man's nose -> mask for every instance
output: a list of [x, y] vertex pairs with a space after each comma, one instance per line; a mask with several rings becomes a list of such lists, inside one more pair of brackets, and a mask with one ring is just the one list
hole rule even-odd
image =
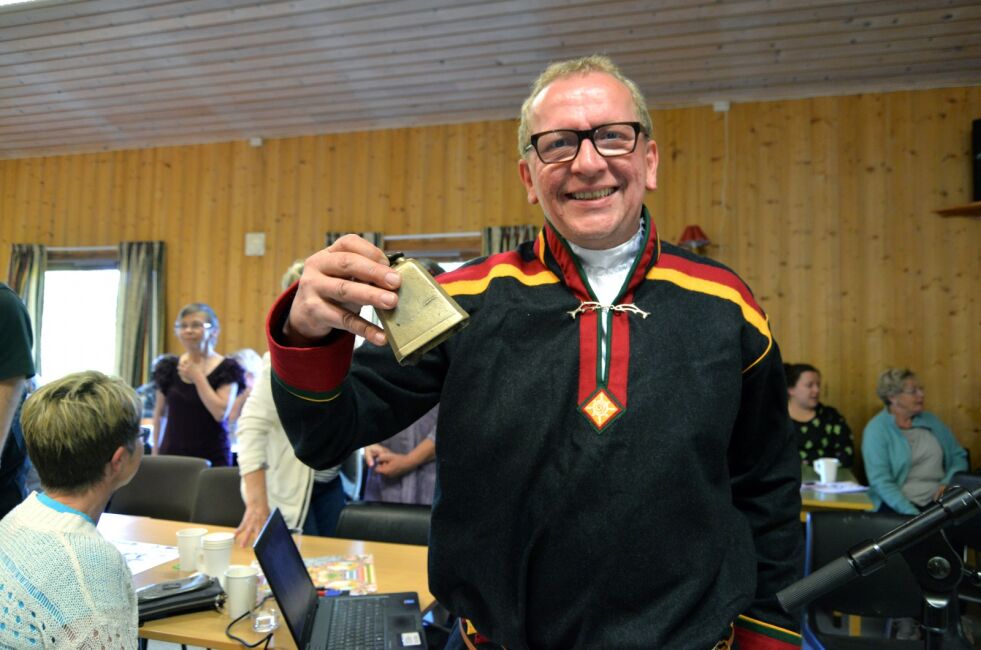
[[597, 151], [591, 139], [586, 139], [581, 143], [579, 151], [576, 157], [572, 162], [572, 171], [579, 173], [591, 173], [605, 168], [606, 164], [606, 159]]

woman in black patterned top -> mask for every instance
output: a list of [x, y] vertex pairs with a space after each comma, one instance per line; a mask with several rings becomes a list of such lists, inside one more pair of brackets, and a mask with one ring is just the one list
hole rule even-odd
[[821, 376], [817, 369], [807, 364], [784, 364], [788, 389], [788, 411], [798, 437], [801, 462], [809, 465], [818, 458], [838, 458], [841, 467], [852, 467], [854, 455], [854, 445], [851, 431], [843, 416], [835, 409], [820, 403]]

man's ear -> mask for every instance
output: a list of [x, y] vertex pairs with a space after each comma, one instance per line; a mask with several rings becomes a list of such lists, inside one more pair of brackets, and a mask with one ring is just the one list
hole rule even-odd
[[656, 142], [650, 138], [645, 155], [647, 165], [646, 186], [647, 190], [652, 191], [657, 189], [657, 180], [658, 152]]
[[523, 184], [525, 185], [527, 193], [527, 199], [529, 203], [533, 205], [538, 203], [538, 199], [537, 194], [534, 188], [532, 173], [528, 162], [524, 157], [518, 161], [519, 175]]
[[127, 455], [131, 453], [124, 446], [118, 446], [107, 464], [106, 471], [106, 476], [113, 479], [120, 474], [123, 469]]

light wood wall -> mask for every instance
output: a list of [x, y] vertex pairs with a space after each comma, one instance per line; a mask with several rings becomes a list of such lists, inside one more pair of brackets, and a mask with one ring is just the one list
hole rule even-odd
[[[714, 241], [707, 254], [732, 266], [750, 284], [770, 317], [785, 360], [810, 362], [823, 370], [826, 402], [840, 408], [857, 432], [880, 407], [874, 395], [875, 377], [886, 366], [909, 366], [919, 373], [928, 390], [927, 406], [948, 423], [981, 466], [981, 381], [976, 370], [981, 349], [981, 218], [940, 218], [931, 210], [970, 201], [970, 121], [981, 116], [981, 87], [732, 105], [729, 113], [715, 113], [710, 106], [652, 112], [660, 152], [659, 189], [647, 198], [663, 238], [675, 241], [685, 224], [698, 223]], [[379, 230], [390, 234], [474, 230], [484, 226], [541, 221], [539, 211], [527, 205], [516, 173], [515, 122], [503, 121], [270, 140], [258, 149], [241, 142], [0, 161], [0, 277], [6, 277], [10, 243], [34, 242], [57, 246], [103, 245], [148, 238], [167, 242], [167, 306], [170, 319], [188, 301], [212, 303], [222, 320], [222, 352], [248, 346], [264, 350], [263, 318], [278, 289], [280, 275], [294, 258], [305, 256], [320, 247], [325, 230]], [[264, 257], [244, 257], [244, 233], [254, 231], [268, 235]]]

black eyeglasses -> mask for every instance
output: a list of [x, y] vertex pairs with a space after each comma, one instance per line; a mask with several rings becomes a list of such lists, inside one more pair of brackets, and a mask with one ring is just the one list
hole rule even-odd
[[639, 122], [621, 122], [600, 125], [586, 130], [563, 129], [537, 133], [530, 136], [530, 144], [525, 147], [525, 152], [533, 148], [542, 162], [548, 164], [566, 162], [575, 159], [585, 139], [589, 139], [599, 154], [605, 157], [615, 157], [630, 154], [635, 150], [639, 134], [646, 133]]

